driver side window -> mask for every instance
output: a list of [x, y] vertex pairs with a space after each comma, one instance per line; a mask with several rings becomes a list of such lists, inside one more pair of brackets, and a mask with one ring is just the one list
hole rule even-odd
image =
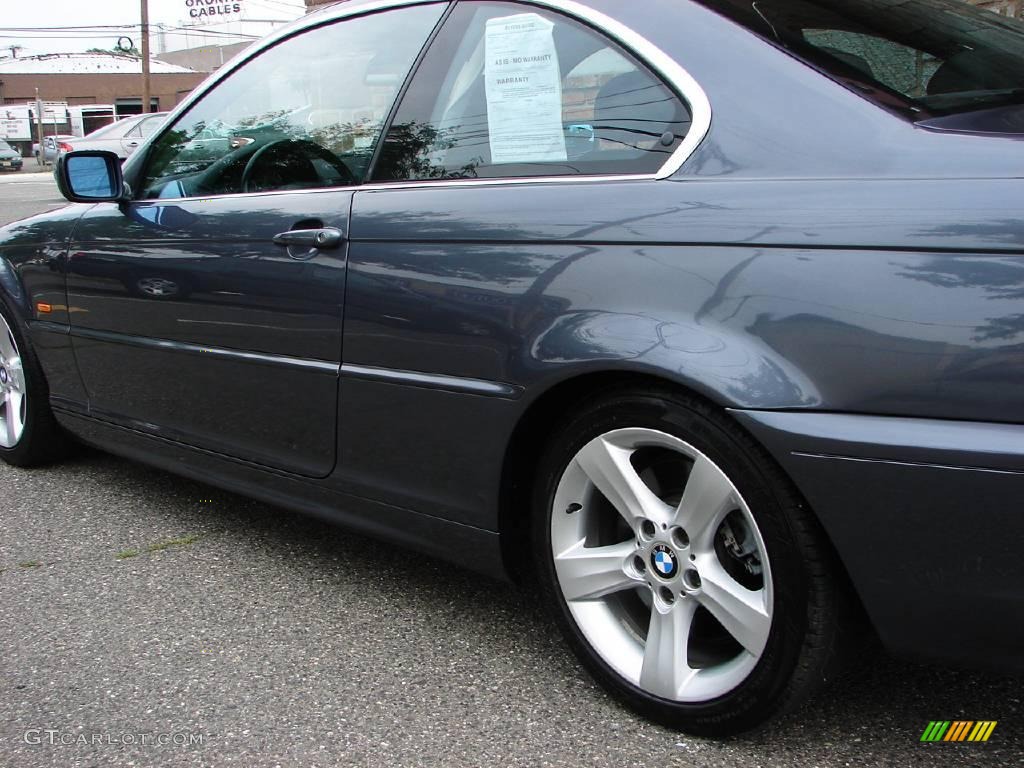
[[362, 182], [385, 122], [400, 88], [426, 40], [444, 10], [443, 4], [413, 6], [344, 20], [297, 35], [274, 46], [229, 75], [174, 123], [151, 148], [140, 197], [163, 199], [345, 186]]

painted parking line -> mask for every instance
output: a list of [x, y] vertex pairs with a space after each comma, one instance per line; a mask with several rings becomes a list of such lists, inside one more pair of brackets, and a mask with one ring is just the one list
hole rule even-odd
[[51, 173], [30, 173], [28, 174], [0, 174], [0, 184], [7, 183], [25, 184], [40, 183], [56, 183]]

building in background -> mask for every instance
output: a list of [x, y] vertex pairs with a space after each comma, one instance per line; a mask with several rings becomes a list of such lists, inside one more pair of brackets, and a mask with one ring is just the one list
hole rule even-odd
[[178, 24], [160, 23], [153, 25], [153, 56], [163, 61], [207, 73], [215, 71], [254, 42], [264, 37], [281, 25], [301, 16], [303, 11], [303, 0], [182, 0], [182, 7], [189, 15]]
[[214, 72], [236, 55], [249, 47], [252, 43], [247, 41], [222, 45], [206, 45], [198, 47], [166, 52], [156, 55], [160, 61], [184, 67], [197, 72], [208, 73]]
[[[33, 143], [38, 141], [39, 126], [36, 111], [37, 98], [42, 104], [42, 131], [44, 135], [84, 135], [116, 119], [142, 112], [142, 94], [141, 59], [134, 56], [105, 53], [75, 53], [0, 58], [0, 136], [26, 156], [31, 154]], [[151, 67], [151, 111], [164, 111], [173, 108], [207, 76], [181, 66], [153, 60]]]
[[[117, 105], [119, 115], [142, 112], [141, 87], [140, 29], [138, 23], [130, 24], [41, 28], [38, 33], [23, 41], [5, 31], [6, 40], [0, 54], [0, 105], [22, 104], [39, 99], [76, 105], [91, 103]], [[172, 108], [200, 82], [250, 44], [303, 13], [303, 0], [178, 0], [179, 21], [171, 22], [166, 6], [160, 19], [151, 19], [150, 33], [153, 109], [167, 110]], [[74, 44], [77, 40], [84, 50], [86, 45], [95, 46], [89, 53], [52, 52], [52, 44]], [[42, 55], [29, 55], [35, 49]], [[102, 8], [95, 13], [102, 17]], [[46, 37], [47, 30], [55, 36]]]
[[[114, 104], [120, 115], [141, 113], [142, 109], [141, 58], [109, 53], [76, 53], [0, 58], [0, 105], [33, 103], [38, 98], [44, 101], [65, 103], [69, 105]], [[151, 65], [152, 111], [171, 109], [205, 78], [205, 74], [180, 66], [154, 60]]]

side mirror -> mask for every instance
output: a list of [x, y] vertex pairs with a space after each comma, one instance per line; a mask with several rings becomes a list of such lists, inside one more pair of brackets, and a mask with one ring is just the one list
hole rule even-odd
[[55, 174], [60, 192], [71, 202], [95, 203], [100, 202], [119, 202], [126, 198], [126, 188], [122, 174], [121, 161], [115, 153], [106, 151], [77, 151], [61, 155], [57, 160]]

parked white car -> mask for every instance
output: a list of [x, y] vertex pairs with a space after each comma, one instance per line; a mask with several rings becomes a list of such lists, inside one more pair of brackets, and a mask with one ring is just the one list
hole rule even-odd
[[123, 162], [151, 135], [161, 127], [168, 113], [155, 113], [127, 118], [103, 127], [83, 137], [67, 142], [72, 150], [101, 150], [115, 152]]
[[54, 164], [58, 156], [63, 153], [70, 151], [70, 146], [69, 141], [78, 138], [72, 135], [59, 134], [61, 135], [45, 136], [42, 145], [42, 150], [39, 143], [33, 144], [33, 153], [38, 163], [43, 164]]

